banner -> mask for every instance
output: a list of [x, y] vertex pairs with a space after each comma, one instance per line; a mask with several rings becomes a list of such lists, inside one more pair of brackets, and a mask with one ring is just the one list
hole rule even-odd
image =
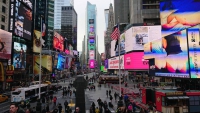
[[[51, 72], [52, 72], [52, 56], [46, 55], [42, 55], [41, 58], [42, 58], [41, 61], [41, 68], [42, 74], [47, 74]], [[39, 75], [40, 71], [39, 66], [40, 68], [40, 56], [38, 55], [36, 56], [35, 54], [33, 61], [34, 61], [33, 66], [33, 70], [35, 75]]]
[[4, 67], [1, 61], [0, 63], [0, 81], [3, 82], [5, 78], [4, 77]]
[[12, 40], [12, 33], [10, 33], [6, 31], [0, 29], [0, 58], [3, 59], [11, 59], [11, 54]]
[[121, 55], [120, 58], [120, 62], [119, 60], [119, 57], [115, 57], [108, 60], [108, 69], [119, 69], [119, 61], [120, 63], [120, 67], [122, 67], [120, 69], [124, 69], [124, 55]]

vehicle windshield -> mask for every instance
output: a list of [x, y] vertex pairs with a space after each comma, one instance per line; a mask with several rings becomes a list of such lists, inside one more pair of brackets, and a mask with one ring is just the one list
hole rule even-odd
[[22, 92], [12, 92], [12, 95], [18, 95]]

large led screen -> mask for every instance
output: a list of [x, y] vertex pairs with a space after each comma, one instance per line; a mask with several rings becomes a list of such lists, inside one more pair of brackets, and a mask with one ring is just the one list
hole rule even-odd
[[[43, 74], [50, 74], [48, 73], [52, 72], [52, 56], [46, 55], [42, 55], [41, 58], [41, 69], [42, 67], [41, 72]], [[40, 73], [40, 56], [38, 55], [34, 55], [33, 60], [34, 61], [33, 66], [33, 70], [35, 75], [39, 75]]]
[[53, 43], [53, 47], [58, 50], [63, 51], [64, 51], [64, 39], [61, 35], [56, 32], [54, 32]]
[[59, 70], [63, 70], [66, 62], [65, 56], [64, 56], [60, 54], [59, 53], [58, 58], [57, 69]]
[[89, 43], [93, 43], [92, 44], [96, 41], [93, 39], [89, 39]]
[[26, 56], [27, 46], [23, 44], [15, 42], [14, 41], [14, 45], [13, 49], [14, 47], [13, 54], [13, 64], [15, 68], [26, 68]]
[[[126, 52], [125, 49], [125, 42], [126, 38], [125, 37], [125, 33], [124, 33], [120, 35], [120, 54], [124, 54]], [[118, 40], [115, 45], [115, 55], [119, 55], [119, 50], [118, 49], [119, 45], [118, 44]]]
[[90, 26], [90, 32], [94, 32], [94, 27], [92, 26]]
[[161, 38], [161, 26], [140, 26], [136, 27], [132, 27], [128, 29], [125, 33], [126, 40], [125, 41], [125, 51], [127, 52], [135, 50], [144, 50], [144, 45], [149, 42], [152, 41], [156, 40]]
[[104, 64], [106, 69], [108, 69], [108, 60], [106, 59]]
[[117, 49], [116, 44], [116, 42], [118, 41], [115, 40], [111, 41], [111, 54], [110, 52], [112, 58], [114, 55], [115, 57]]
[[125, 54], [124, 57], [124, 69], [136, 69], [147, 70], [149, 67], [148, 61], [143, 59], [144, 53], [145, 52], [131, 52], [133, 53]]
[[166, 56], [164, 57], [155, 58], [155, 66], [156, 76], [161, 76], [174, 77], [183, 78], [187, 78], [191, 77], [189, 75], [188, 54], [187, 43], [187, 39], [186, 30], [183, 30], [183, 31], [163, 37], [162, 45], [164, 50], [166, 54]]
[[16, 0], [15, 15], [15, 20], [14, 24], [15, 22], [14, 34], [18, 36], [22, 37], [26, 39], [31, 40], [31, 38], [32, 34], [31, 36], [32, 30], [31, 32], [32, 28], [32, 11], [28, 8], [22, 3], [17, 0]]
[[95, 67], [95, 60], [91, 60], [89, 61], [90, 69], [94, 69]]
[[200, 32], [199, 28], [200, 26], [194, 26], [196, 27], [189, 28], [187, 31], [188, 36], [189, 52], [190, 68], [191, 79], [192, 78], [200, 78], [200, 44], [199, 46], [200, 38]]
[[119, 60], [119, 57], [115, 57], [108, 60], [108, 69], [119, 69], [119, 62], [120, 62], [120, 68], [120, 69], [124, 69], [124, 55], [121, 55], [120, 57], [120, 61]]
[[42, 42], [45, 42], [41, 40], [44, 40], [42, 39], [41, 38], [42, 35], [40, 31], [36, 30], [34, 30], [33, 41], [33, 52], [38, 53], [40, 53], [42, 45]]
[[93, 32], [89, 32], [89, 38], [95, 38], [95, 33]]
[[11, 55], [12, 41], [12, 33], [5, 31], [0, 29], [0, 59], [11, 59]]
[[89, 58], [91, 59], [95, 59], [95, 51], [94, 50], [90, 50], [89, 53]]
[[163, 37], [182, 30], [187, 28], [190, 27], [194, 26], [200, 23], [200, 1], [198, 0], [161, 0], [160, 3], [160, 14], [162, 29], [162, 35]]

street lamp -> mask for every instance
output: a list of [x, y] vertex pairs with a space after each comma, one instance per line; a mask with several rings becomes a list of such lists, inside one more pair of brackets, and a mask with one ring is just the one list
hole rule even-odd
[[42, 46], [41, 41], [42, 43], [41, 39], [42, 41], [42, 24], [43, 26], [42, 21], [43, 15], [41, 15], [41, 31], [40, 44], [40, 58], [39, 65], [40, 63], [39, 70], [40, 68], [39, 75], [39, 100], [41, 97], [41, 75], [42, 77], [41, 70], [41, 58], [42, 54], [41, 56], [42, 50]]

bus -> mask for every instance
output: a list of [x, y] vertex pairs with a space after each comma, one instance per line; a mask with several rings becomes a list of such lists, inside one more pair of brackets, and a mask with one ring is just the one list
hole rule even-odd
[[[24, 87], [15, 89], [15, 91], [12, 91], [11, 94], [11, 102], [19, 102], [23, 100], [32, 100], [37, 98], [38, 96], [39, 98], [39, 84], [35, 85], [32, 85], [28, 87]], [[48, 94], [48, 84], [41, 84], [41, 98], [43, 95], [44, 97], [47, 92]]]

